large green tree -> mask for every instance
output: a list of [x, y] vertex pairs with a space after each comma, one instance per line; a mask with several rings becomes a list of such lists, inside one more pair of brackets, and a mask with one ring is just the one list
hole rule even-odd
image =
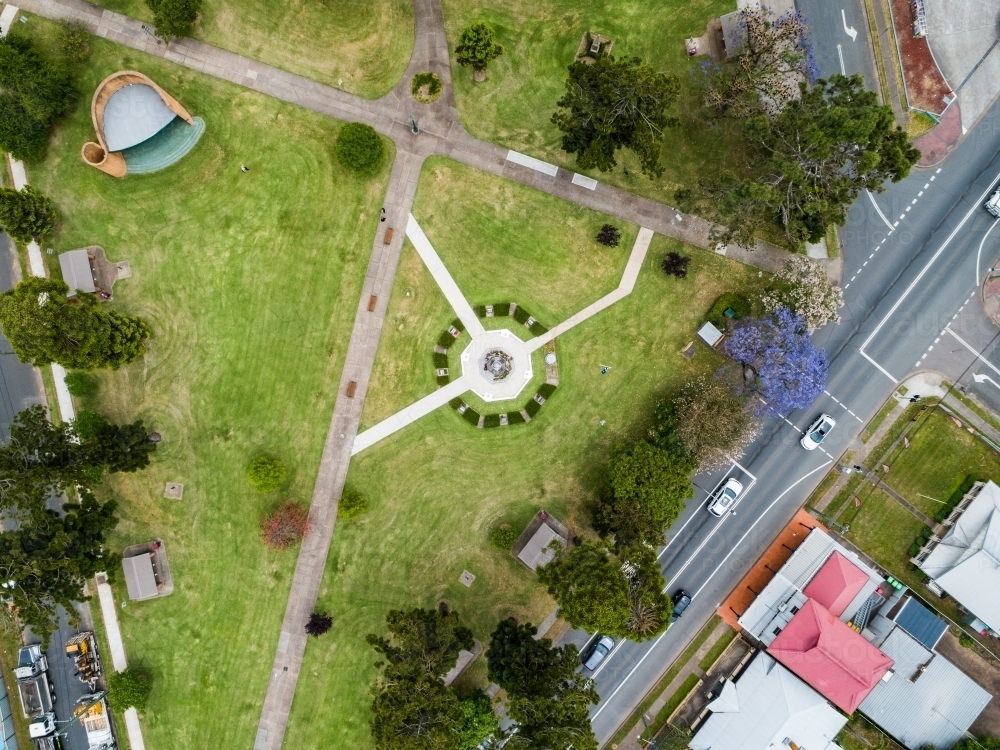
[[610, 56], [600, 56], [592, 65], [577, 61], [570, 66], [565, 95], [557, 102], [558, 110], [552, 115], [552, 122], [563, 132], [562, 149], [575, 154], [580, 168], [610, 171], [616, 167], [616, 152], [622, 148], [630, 149], [639, 158], [644, 174], [657, 177], [664, 172], [660, 160], [665, 128], [676, 125], [677, 119], [668, 112], [679, 94], [679, 83], [675, 75], [658, 72], [637, 58], [616, 59]]
[[457, 63], [463, 66], [471, 66], [477, 74], [482, 74], [490, 62], [503, 54], [504, 50], [503, 46], [495, 42], [493, 29], [484, 22], [476, 22], [463, 30], [455, 50]]
[[390, 638], [369, 634], [366, 640], [385, 661], [376, 662], [376, 667], [382, 669], [371, 708], [372, 716], [370, 725], [377, 750], [456, 750], [461, 742], [465, 725], [465, 715], [456, 694], [443, 683], [442, 676], [455, 666], [460, 650], [473, 648], [472, 632], [461, 624], [457, 613], [453, 611], [414, 609], [407, 612], [395, 610], [389, 612], [386, 619]]
[[54, 123], [73, 105], [77, 95], [70, 73], [65, 67], [47, 60], [30, 40], [16, 33], [0, 39], [0, 151], [8, 151], [17, 159], [38, 160], [43, 154]]
[[639, 541], [658, 546], [663, 544], [664, 532], [680, 514], [686, 500], [693, 495], [691, 475], [696, 465], [695, 461], [677, 451], [666, 449], [643, 440], [630, 446], [617, 448], [612, 453], [607, 470], [607, 489], [602, 492], [596, 512], [596, 528], [604, 535], [614, 535], [616, 544], [620, 547]]
[[[46, 640], [58, 626], [57, 607], [62, 606], [74, 622], [77, 615], [72, 603], [86, 600], [84, 589], [86, 581], [100, 571], [114, 572], [121, 557], [106, 550], [106, 535], [118, 524], [114, 501], [100, 504], [87, 489], [80, 489], [81, 502], [64, 504], [62, 515], [44, 509], [20, 518], [18, 529], [0, 532], [0, 597], [11, 601], [19, 626], [30, 626], [34, 634]], [[0, 612], [7, 613], [7, 608], [0, 608]]]
[[536, 630], [531, 624], [519, 625], [512, 619], [505, 619], [494, 631], [487, 654], [489, 677], [508, 692], [507, 715], [518, 724], [517, 731], [511, 734], [507, 747], [541, 749], [574, 747], [582, 750], [596, 750], [597, 744], [591, 728], [588, 707], [599, 700], [592, 681], [577, 672], [579, 665], [579, 653], [573, 645], [554, 649], [549, 638], [535, 639]]
[[539, 578], [546, 586], [561, 608], [560, 615], [575, 627], [615, 635], [626, 635], [629, 610], [629, 582], [622, 570], [620, 561], [603, 546], [586, 540], [580, 546], [571, 548], [537, 571]]
[[158, 36], [167, 41], [174, 37], [181, 38], [190, 36], [194, 25], [201, 8], [201, 0], [146, 0], [147, 4], [153, 12], [156, 31]]
[[50, 423], [43, 406], [37, 405], [17, 413], [11, 425], [9, 441], [0, 447], [0, 514], [20, 519], [41, 513], [51, 497], [70, 492], [76, 487], [90, 488], [99, 481], [104, 471], [134, 471], [146, 466], [155, 447], [148, 439], [141, 421], [126, 425], [114, 425], [99, 417], [100, 427], [92, 433], [76, 434], [75, 425]]
[[732, 193], [739, 198], [723, 208], [729, 228], [717, 237], [724, 242], [735, 240], [748, 245], [758, 226], [776, 216], [790, 244], [799, 248], [806, 241], [819, 242], [830, 224], [844, 225], [848, 210], [863, 189], [880, 192], [886, 180], [898, 181], [906, 177], [921, 155], [910, 143], [907, 134], [895, 124], [892, 109], [879, 103], [875, 93], [865, 90], [862, 77], [835, 75], [810, 87], [800, 83], [800, 96], [786, 103], [776, 115], [760, 114], [747, 120], [744, 131], [754, 152], [751, 165], [753, 188], [741, 187]]
[[0, 227], [8, 233], [15, 241], [26, 244], [34, 240], [39, 242], [53, 230], [57, 216], [56, 211], [50, 199], [38, 192], [31, 185], [26, 185], [20, 190], [0, 187]]
[[456, 750], [475, 750], [487, 739], [498, 737], [501, 733], [499, 719], [494, 711], [490, 698], [482, 690], [478, 689], [459, 701], [463, 716], [460, 739]]
[[145, 342], [150, 336], [149, 328], [141, 318], [125, 315], [115, 310], [105, 310], [93, 295], [78, 294], [70, 300], [67, 285], [60, 281], [32, 277], [21, 282], [15, 288], [0, 295], [0, 326], [20, 361], [40, 366], [56, 362], [68, 368], [87, 370], [102, 368], [116, 369], [137, 359], [145, 353]]

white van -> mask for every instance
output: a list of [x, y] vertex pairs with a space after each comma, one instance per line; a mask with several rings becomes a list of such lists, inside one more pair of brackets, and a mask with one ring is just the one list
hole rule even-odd
[[984, 206], [989, 213], [995, 217], [1000, 218], [1000, 190], [997, 190], [988, 200]]

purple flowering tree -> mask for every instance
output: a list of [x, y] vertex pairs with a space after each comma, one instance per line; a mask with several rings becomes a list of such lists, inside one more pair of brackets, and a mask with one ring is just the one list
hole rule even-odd
[[757, 319], [749, 318], [741, 321], [723, 343], [723, 351], [742, 367], [742, 377], [738, 378], [741, 390], [747, 395], [760, 397], [750, 399], [750, 409], [760, 414], [785, 415], [795, 409], [808, 407], [824, 389], [828, 366], [825, 351], [812, 344], [805, 319], [782, 306], [769, 316]]

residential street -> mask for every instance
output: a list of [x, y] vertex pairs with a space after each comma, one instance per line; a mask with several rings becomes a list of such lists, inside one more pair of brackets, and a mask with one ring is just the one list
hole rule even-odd
[[[830, 364], [827, 391], [808, 412], [794, 412], [786, 421], [770, 420], [764, 434], [739, 461], [756, 482], [737, 505], [736, 515], [717, 520], [703, 509], [706, 496], [729, 472], [695, 478], [700, 489], [672, 530], [661, 558], [670, 594], [682, 587], [694, 596], [692, 605], [671, 630], [651, 643], [621, 643], [595, 675], [602, 702], [591, 711], [598, 740], [606, 742], [708, 619], [753, 562], [799, 508], [836, 459], [904, 377], [934, 361], [934, 367], [965, 383], [981, 369], [1000, 383], [1000, 370], [979, 360], [967, 347], [995, 346], [997, 330], [984, 325], [977, 294], [978, 282], [1000, 254], [1000, 234], [992, 233], [983, 241], [994, 220], [981, 207], [985, 194], [1000, 178], [1000, 104], [995, 104], [981, 123], [940, 170], [917, 171], [875, 198], [884, 220], [865, 194], [854, 206], [842, 235], [845, 261], [845, 304], [840, 325], [819, 330], [814, 339], [827, 349]], [[821, 412], [833, 414], [839, 424], [820, 450], [805, 452], [797, 443], [805, 426]], [[1000, 405], [1000, 390], [986, 381], [972, 386]], [[569, 633], [561, 642], [586, 643], [587, 633]], [[891, 235], [886, 221], [900, 223]], [[949, 356], [929, 359], [946, 348]]]
[[[864, 77], [867, 88], [876, 92], [880, 87], [875, 70], [863, 0], [843, 0], [839, 3], [832, 3], [821, 0], [796, 0], [796, 8], [805, 15], [813, 30], [811, 36], [816, 61], [822, 78], [837, 73], [860, 74]], [[856, 32], [853, 37], [848, 29]]]

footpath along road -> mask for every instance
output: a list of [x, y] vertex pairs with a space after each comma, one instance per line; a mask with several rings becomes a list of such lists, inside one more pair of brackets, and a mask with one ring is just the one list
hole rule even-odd
[[[958, 308], [958, 286], [936, 284], [939, 274], [968, 259], [968, 233], [980, 230], [978, 223], [960, 219], [977, 197], [966, 194], [968, 185], [988, 178], [977, 164], [990, 164], [995, 155], [1000, 129], [993, 127], [955, 153], [917, 213], [904, 210], [931, 186], [919, 187], [929, 175], [916, 174], [873, 202], [858, 201], [843, 236], [847, 267], [858, 271], [845, 288], [848, 306], [844, 324], [819, 332], [817, 339], [829, 349], [831, 361], [830, 392], [808, 413], [773, 421], [741, 462], [758, 480], [739, 513], [710, 525], [697, 500], [690, 503], [661, 558], [669, 578], [693, 592], [696, 599], [681, 622], [653, 644], [624, 644], [596, 677], [603, 702], [591, 711], [599, 740], [606, 741], [737, 581], [742, 571], [796, 510], [841, 448], [836, 439], [823, 451], [802, 455], [797, 447], [797, 428], [815, 411], [841, 409], [844, 436], [860, 430], [860, 421], [875, 411], [893, 385], [880, 371], [901, 376], [936, 333], [910, 320], [905, 331], [885, 321], [913, 314], [918, 300], [935, 319]], [[409, 68], [395, 89], [382, 99], [369, 101], [192, 40], [158, 45], [139, 21], [75, 0], [23, 0], [23, 9], [50, 18], [80, 20], [97, 35], [343, 120], [366, 122], [396, 142], [397, 150], [385, 202], [388, 220], [377, 232], [310, 511], [313, 530], [300, 551], [254, 747], [263, 750], [281, 747], [305, 646], [304, 624], [318, 592], [346, 473], [409, 214], [423, 158], [431, 154], [443, 155], [707, 249], [710, 224], [656, 203], [469, 136], [461, 126], [454, 102], [443, 18], [438, 0], [415, 0], [416, 40]], [[408, 94], [409, 77], [422, 69], [438, 73], [445, 85], [441, 98], [432, 105], [419, 104]], [[784, 252], [762, 244], [752, 254], [729, 247], [727, 255], [768, 270], [779, 268]], [[953, 224], [966, 229], [943, 260], [938, 249]], [[398, 227], [390, 245], [384, 245], [383, 228]], [[410, 132], [409, 113], [416, 114], [421, 134]], [[710, 489], [717, 477], [697, 477], [698, 485]], [[367, 311], [371, 294], [378, 298], [374, 311]], [[355, 382], [354, 399], [345, 396], [350, 382]], [[864, 350], [878, 350], [878, 362]]]

